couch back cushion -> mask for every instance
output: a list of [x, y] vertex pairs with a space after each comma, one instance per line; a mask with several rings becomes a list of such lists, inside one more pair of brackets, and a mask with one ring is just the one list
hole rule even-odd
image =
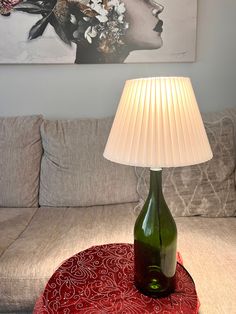
[[42, 157], [42, 147], [40, 135], [40, 126], [42, 122], [42, 116], [24, 116], [20, 117], [8, 117], [6, 118], [0, 117], [0, 207], [38, 207], [39, 178], [41, 157]]
[[85, 206], [109, 204], [128, 202], [133, 202], [138, 200], [138, 195], [136, 191], [136, 184], [137, 180], [134, 168], [113, 163], [107, 160], [102, 156], [112, 123], [113, 118], [105, 118], [103, 119], [88, 119], [52, 121], [45, 120], [41, 127], [41, 133], [44, 152], [42, 160], [40, 183], [40, 206]]
[[[233, 109], [218, 113], [203, 114], [203, 120], [208, 137], [213, 153], [213, 159], [205, 163], [192, 166], [172, 168], [167, 168], [163, 169], [163, 190], [166, 201], [174, 216], [193, 216], [198, 215], [210, 217], [223, 217], [236, 215], [236, 200], [235, 177], [235, 169], [236, 165], [235, 161], [236, 155], [235, 139], [236, 123], [236, 110]], [[137, 188], [142, 201], [146, 198], [149, 186], [149, 170], [144, 168], [137, 168], [138, 182]]]

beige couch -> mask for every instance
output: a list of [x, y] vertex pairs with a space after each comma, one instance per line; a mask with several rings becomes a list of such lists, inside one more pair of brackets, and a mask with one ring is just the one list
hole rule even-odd
[[[0, 118], [0, 313], [32, 312], [35, 301], [43, 290], [47, 281], [57, 267], [64, 260], [77, 252], [96, 244], [120, 242], [133, 242], [133, 226], [143, 200], [147, 194], [148, 184], [148, 171], [112, 163], [104, 159], [102, 155], [112, 122], [112, 118], [96, 119], [52, 121], [45, 120], [39, 115], [30, 117]], [[182, 168], [164, 169], [163, 184], [166, 199], [175, 217], [178, 229], [178, 249], [181, 253], [186, 267], [195, 281], [201, 305], [200, 314], [234, 314], [236, 309], [235, 296], [236, 278], [235, 274], [236, 250], [236, 207], [235, 168], [236, 150], [235, 146], [236, 110], [232, 109], [220, 113], [203, 116], [205, 125], [214, 156], [212, 160], [204, 164]]]

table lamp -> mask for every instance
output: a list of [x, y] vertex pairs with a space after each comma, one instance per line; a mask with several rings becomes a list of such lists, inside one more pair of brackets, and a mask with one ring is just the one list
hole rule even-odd
[[104, 152], [104, 157], [111, 161], [127, 165], [150, 168], [150, 190], [146, 201], [136, 221], [134, 229], [134, 283], [138, 290], [144, 294], [153, 297], [161, 297], [170, 294], [175, 288], [177, 233], [176, 224], [166, 203], [162, 191], [162, 168], [192, 165], [205, 162], [212, 158], [212, 153], [194, 94], [190, 79], [183, 77], [153, 77], [136, 79], [126, 81], [124, 88]]

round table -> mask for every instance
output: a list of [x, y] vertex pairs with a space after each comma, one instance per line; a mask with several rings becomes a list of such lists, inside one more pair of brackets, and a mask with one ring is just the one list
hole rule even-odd
[[152, 313], [175, 314], [194, 314], [198, 313], [199, 304], [194, 283], [191, 277], [181, 264], [180, 256], [178, 256], [178, 261], [176, 271], [176, 290], [170, 296], [158, 299], [148, 297], [140, 293], [135, 287], [133, 281], [133, 244], [111, 244], [94, 246], [75, 255], [68, 259], [57, 269], [48, 282], [42, 296], [37, 300], [33, 314], [55, 313], [60, 314], [78, 314], [148, 314]]

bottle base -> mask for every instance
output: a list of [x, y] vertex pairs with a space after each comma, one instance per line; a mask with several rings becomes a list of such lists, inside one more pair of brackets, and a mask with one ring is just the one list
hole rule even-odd
[[174, 292], [175, 290], [174, 284], [170, 287], [164, 289], [157, 284], [158, 283], [152, 282], [148, 285], [150, 286], [145, 287], [145, 288], [136, 282], [134, 282], [134, 284], [138, 291], [143, 294], [149, 297], [154, 298], [163, 298], [168, 296]]

